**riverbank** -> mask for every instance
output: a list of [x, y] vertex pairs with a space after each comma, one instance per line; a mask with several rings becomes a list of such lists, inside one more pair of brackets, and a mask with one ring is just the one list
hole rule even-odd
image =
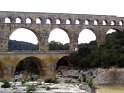
[[96, 92], [99, 93], [124, 93], [124, 86], [97, 86], [97, 88]]
[[[33, 85], [34, 86], [30, 87], [30, 91], [32, 93], [88, 93], [90, 92], [86, 92], [86, 91], [79, 88], [79, 85], [75, 84], [67, 83], [58, 83], [60, 84], [46, 83], [40, 84], [37, 82], [28, 82], [24, 85], [21, 84], [21, 82], [14, 82], [16, 83], [11, 82], [11, 87], [9, 88], [0, 88], [0, 93], [27, 93], [27, 92], [29, 88], [28, 87], [29, 85]], [[32, 91], [31, 90], [34, 89], [35, 86], [36, 90]], [[2, 85], [1, 81], [0, 84], [1, 85]]]

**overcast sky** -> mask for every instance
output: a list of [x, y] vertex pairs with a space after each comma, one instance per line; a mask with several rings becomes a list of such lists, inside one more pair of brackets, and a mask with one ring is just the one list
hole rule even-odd
[[33, 12], [31, 11], [44, 12], [53, 12], [57, 13], [55, 12], [62, 13], [74, 13], [87, 14], [91, 14], [108, 15], [113, 15], [124, 16], [124, 1], [122, 0], [0, 0], [0, 10], [3, 11], [29, 11]]
[[69, 13], [84, 14], [88, 14], [105, 15], [115, 15], [119, 16], [124, 17], [124, 0], [0, 0], [0, 11], [22, 11], [29, 12], [27, 11], [32, 12], [45, 12], [62, 13]]

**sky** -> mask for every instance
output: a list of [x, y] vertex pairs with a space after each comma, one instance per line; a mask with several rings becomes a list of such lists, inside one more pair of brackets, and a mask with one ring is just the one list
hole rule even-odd
[[[88, 14], [105, 15], [115, 15], [120, 17], [124, 17], [124, 1], [122, 0], [0, 0], [1, 4], [0, 2], [0, 11], [16, 11], [33, 12], [43, 12], [60, 13], [67, 13], [84, 14]], [[17, 37], [19, 38], [18, 34], [19, 35], [22, 35], [18, 33], [16, 37], [14, 33], [13, 38]], [[34, 35], [30, 35], [32, 39], [33, 36]], [[21, 33], [22, 31], [23, 30], [25, 29], [21, 29]], [[64, 40], [66, 41], [70, 42], [68, 40]], [[33, 43], [36, 43], [34, 40]], [[30, 30], [29, 32], [31, 32]], [[64, 43], [66, 42], [62, 42]], [[87, 38], [86, 39], [87, 41]]]

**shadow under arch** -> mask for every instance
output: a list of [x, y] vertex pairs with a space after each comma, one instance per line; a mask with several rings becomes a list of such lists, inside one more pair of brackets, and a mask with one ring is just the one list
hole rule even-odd
[[[40, 77], [40, 78], [44, 77], [46, 74], [44, 70], [42, 69], [44, 69], [43, 66], [43, 62], [40, 58], [32, 56], [28, 56], [30, 57], [26, 57], [20, 60], [19, 61], [16, 65], [15, 72], [14, 70], [14, 75], [19, 74], [22, 72], [23, 73], [24, 73], [25, 76], [26, 74], [25, 78], [29, 77], [27, 76], [29, 75], [33, 73], [33, 74], [41, 76]], [[24, 63], [25, 62], [29, 63], [28, 67], [29, 65], [30, 67], [30, 62], [33, 63], [32, 66], [33, 67], [34, 67], [36, 68], [32, 68], [31, 73], [30, 71], [26, 73], [26, 72], [23, 71], [27, 70], [23, 68], [24, 69], [20, 68], [19, 70], [19, 65], [22, 66], [21, 62], [22, 63]], [[38, 71], [33, 71], [33, 69], [37, 70]], [[33, 62], [31, 62], [31, 61], [32, 61]], [[24, 64], [23, 65], [24, 67]], [[36, 72], [36, 73], [35, 74], [35, 72]]]
[[[86, 29], [81, 30], [78, 36], [78, 44], [83, 43], [90, 43], [91, 41], [95, 41], [96, 40], [97, 42], [97, 34], [95, 30], [90, 28], [84, 28]], [[82, 41], [79, 40], [86, 40], [82, 42]], [[81, 35], [82, 33], [83, 37], [79, 35]], [[84, 32], [84, 36], [83, 34]]]
[[[39, 34], [34, 30], [29, 28], [23, 27], [20, 28], [17, 28], [12, 30], [9, 34], [8, 38], [8, 42], [7, 42], [9, 45], [9, 40], [23, 41], [26, 42], [36, 44], [38, 44], [39, 47], [40, 38], [39, 40]], [[17, 34], [18, 33], [20, 34]]]
[[71, 69], [69, 68], [74, 67], [74, 64], [70, 62], [69, 61], [69, 56], [67, 55], [68, 56], [64, 56], [57, 61], [56, 66], [56, 71], [60, 71], [61, 69], [65, 69], [66, 66], [67, 69]]

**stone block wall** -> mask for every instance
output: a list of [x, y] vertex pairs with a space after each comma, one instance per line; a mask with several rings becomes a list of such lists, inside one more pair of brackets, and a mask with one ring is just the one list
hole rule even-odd
[[103, 69], [99, 68], [95, 70], [94, 73], [96, 78], [94, 80], [94, 84], [97, 85], [124, 85], [124, 68], [120, 68], [118, 69], [114, 68], [108, 69]]

